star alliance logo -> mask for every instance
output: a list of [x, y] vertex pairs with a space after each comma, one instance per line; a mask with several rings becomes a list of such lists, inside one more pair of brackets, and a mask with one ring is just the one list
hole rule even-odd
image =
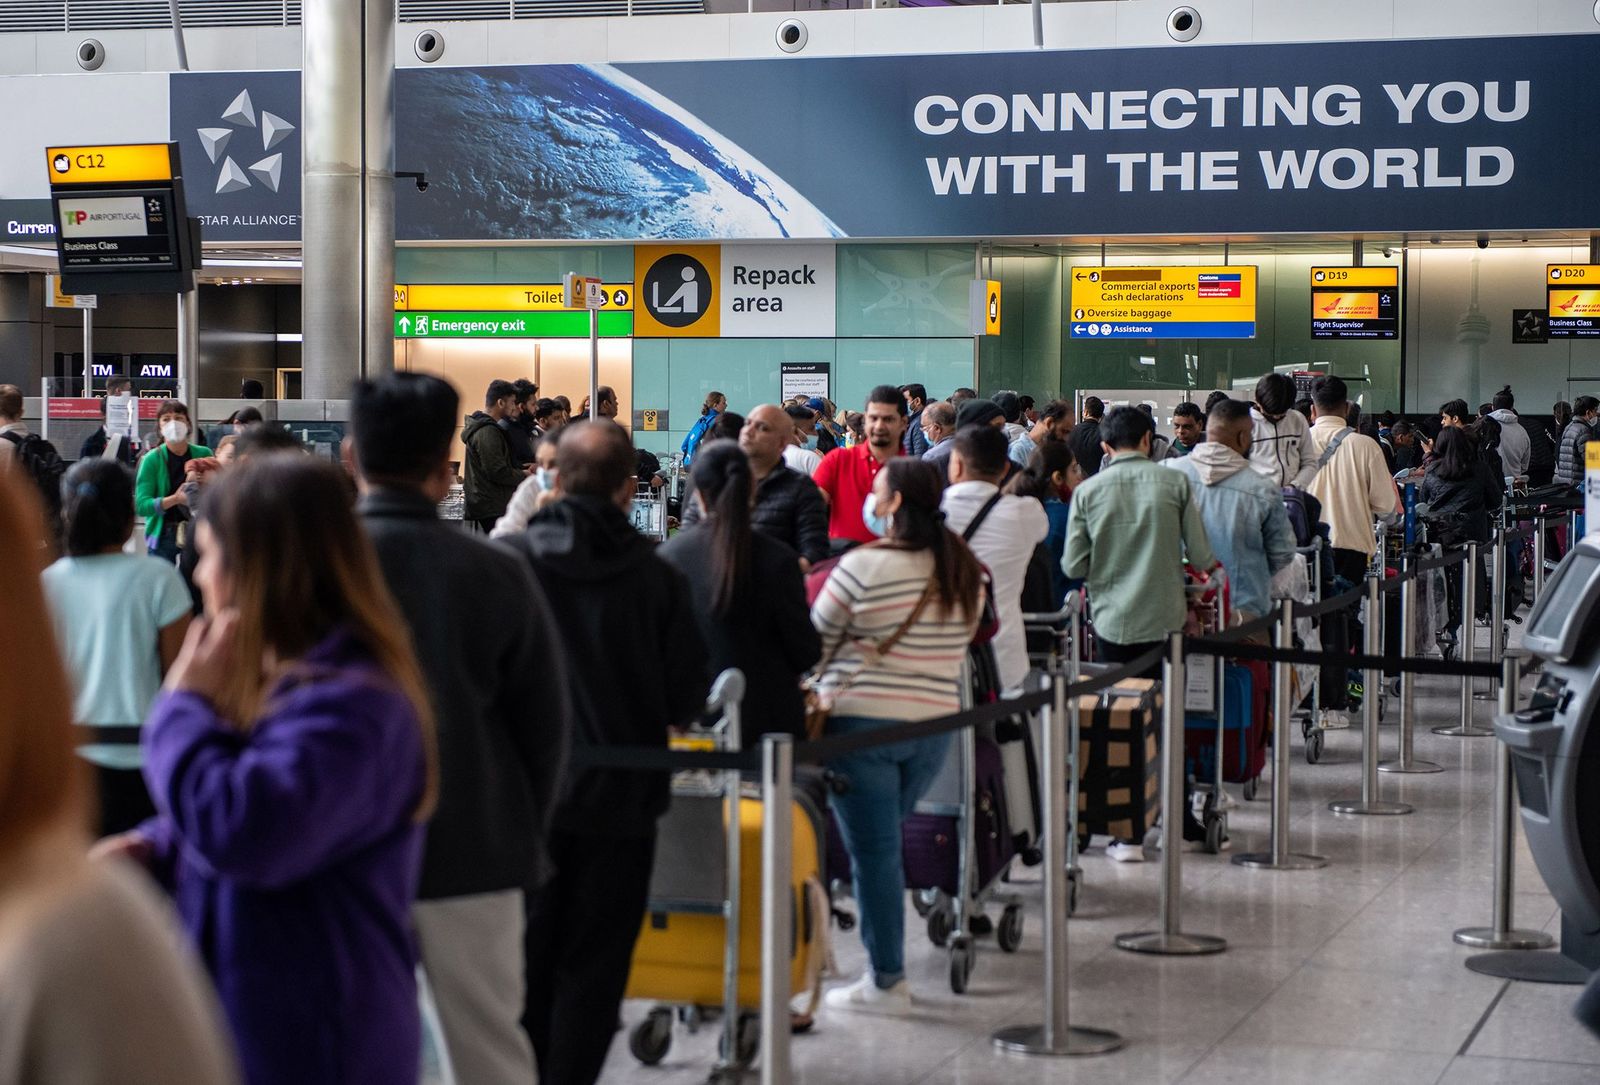
[[[228, 195], [247, 190], [257, 183], [273, 193], [279, 192], [283, 174], [283, 152], [275, 150], [296, 130], [294, 125], [276, 114], [263, 110], [258, 113], [247, 89], [241, 91], [224, 110], [220, 120], [230, 127], [203, 127], [196, 130], [203, 149], [212, 164], [218, 167], [215, 183], [215, 194]], [[258, 129], [264, 157], [242, 168], [230, 152], [230, 144], [241, 160], [254, 157], [254, 137], [248, 129]]]

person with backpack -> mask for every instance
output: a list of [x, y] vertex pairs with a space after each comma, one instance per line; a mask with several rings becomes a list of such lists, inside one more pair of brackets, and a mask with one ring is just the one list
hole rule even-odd
[[1023, 590], [1023, 611], [1032, 613], [1053, 612], [1061, 606], [1070, 584], [1060, 566], [1064, 557], [1070, 510], [1069, 502], [1072, 490], [1083, 477], [1074, 460], [1070, 446], [1063, 440], [1046, 439], [1038, 444], [1025, 467], [1011, 478], [1005, 487], [1006, 494], [1037, 499], [1044, 509], [1049, 525], [1044, 547], [1049, 557], [1048, 597], [1034, 598], [1036, 591], [1034, 567], [1030, 566]]
[[964, 428], [957, 434], [948, 467], [949, 484], [940, 503], [948, 528], [962, 536], [980, 562], [989, 569], [1000, 626], [993, 643], [1002, 691], [1016, 690], [1027, 676], [1028, 664], [1021, 594], [1035, 549], [1046, 541], [1051, 526], [1040, 502], [1001, 492], [1009, 467], [1007, 439], [1003, 430], [986, 424]]
[[[1328, 526], [1334, 575], [1352, 585], [1362, 583], [1376, 546], [1373, 525], [1374, 516], [1399, 515], [1402, 511], [1401, 499], [1377, 440], [1355, 433], [1347, 423], [1349, 405], [1347, 387], [1341, 377], [1318, 377], [1313, 387], [1315, 419], [1306, 441], [1316, 475], [1307, 489], [1320, 503]], [[1341, 661], [1324, 666], [1320, 683], [1324, 730], [1349, 727], [1347, 669]], [[1361, 621], [1355, 607], [1328, 615], [1324, 622], [1324, 644], [1331, 659], [1348, 653], [1352, 646], [1364, 647]]]
[[727, 401], [725, 395], [719, 391], [712, 391], [705, 398], [700, 416], [685, 438], [681, 446], [682, 457], [682, 465], [687, 468], [692, 464], [695, 453], [702, 441], [713, 439], [711, 432], [721, 414], [727, 410]]
[[179, 400], [167, 400], [158, 407], [157, 423], [162, 442], [140, 460], [135, 487], [135, 511], [145, 519], [146, 549], [164, 560], [176, 562], [187, 543], [192, 519], [186, 482], [186, 469], [191, 460], [212, 457], [211, 448], [190, 443], [191, 424], [188, 406]]
[[32, 482], [44, 506], [45, 514], [45, 542], [53, 547], [59, 538], [61, 501], [60, 486], [66, 467], [53, 445], [39, 436], [30, 433], [22, 420], [24, 399], [21, 389], [14, 385], [0, 383], [0, 474], [14, 468], [22, 471]]

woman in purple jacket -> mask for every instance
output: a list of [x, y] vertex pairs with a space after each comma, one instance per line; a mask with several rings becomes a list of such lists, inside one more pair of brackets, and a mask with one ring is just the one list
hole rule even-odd
[[433, 805], [438, 780], [429, 705], [408, 638], [336, 468], [297, 455], [256, 458], [226, 475], [208, 497], [197, 577], [211, 613], [192, 629], [145, 726], [145, 775], [159, 815], [119, 842], [121, 849], [144, 859], [174, 887], [180, 913], [215, 981], [250, 1085], [390, 1085], [419, 1078], [420, 1030], [414, 976], [416, 951], [407, 916], [419, 876], [423, 823]]

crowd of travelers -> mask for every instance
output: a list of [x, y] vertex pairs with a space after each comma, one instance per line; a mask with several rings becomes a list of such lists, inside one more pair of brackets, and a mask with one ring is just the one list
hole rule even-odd
[[[526, 381], [493, 381], [465, 419], [452, 385], [427, 374], [392, 374], [354, 387], [342, 466], [306, 455], [288, 432], [241, 411], [204, 445], [183, 402], [160, 405], [156, 439], [135, 459], [102, 432], [64, 472], [23, 425], [21, 392], [0, 384], [0, 539], [11, 601], [0, 634], [0, 970], [0, 1055], [37, 1081], [391, 1083], [417, 1080], [424, 1002], [435, 1007], [441, 1056], [457, 1082], [593, 1083], [613, 1039], [670, 791], [665, 773], [574, 767], [574, 752], [598, 746], [659, 746], [698, 720], [714, 675], [732, 666], [746, 673], [745, 730], [808, 737], [805, 688], [828, 707], [828, 733], [849, 734], [956, 712], [969, 644], [989, 620], [1002, 697], [1022, 691], [1029, 667], [1022, 613], [1052, 609], [1081, 584], [1103, 661], [1135, 661], [1187, 623], [1189, 582], [1225, 569], [1238, 621], [1267, 613], [1296, 550], [1283, 495], [1303, 494], [1321, 511], [1334, 576], [1359, 582], [1375, 551], [1374, 519], [1403, 512], [1396, 471], [1420, 477], [1420, 495], [1466, 539], [1485, 539], [1508, 475], [1525, 474], [1542, 453], [1556, 482], [1577, 482], [1600, 402], [1579, 396], [1554, 433], [1521, 426], [1509, 387], [1476, 415], [1459, 399], [1442, 406], [1439, 430], [1387, 415], [1362, 421], [1340, 377], [1320, 376], [1302, 405], [1291, 377], [1273, 372], [1244, 401], [1222, 394], [1176, 407], [1163, 436], [1149, 407], [957, 391], [937, 401], [922, 384], [873, 387], [856, 413], [817, 396], [747, 406], [740, 416], [713, 390], [680, 451], [689, 473], [677, 534], [659, 546], [633, 528], [627, 512], [640, 488], [664, 485], [659, 458], [633, 445], [609, 386], [577, 411]], [[946, 736], [863, 749], [827, 766], [848, 784], [830, 797], [849, 854], [869, 970], [827, 994], [832, 1008], [898, 1014], [914, 1006], [905, 964], [901, 824], [945, 762]], [[1348, 726], [1343, 653], [1363, 643], [1354, 609], [1327, 617], [1322, 727]], [[437, 514], [459, 473], [464, 485], [466, 531]], [[1142, 860], [1140, 840], [1120, 840], [1112, 858]]]

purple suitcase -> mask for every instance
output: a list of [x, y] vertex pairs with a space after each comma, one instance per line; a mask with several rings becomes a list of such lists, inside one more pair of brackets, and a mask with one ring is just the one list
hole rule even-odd
[[[994, 882], [1016, 853], [1005, 813], [1005, 790], [1001, 752], [995, 743], [979, 736], [975, 741], [977, 794], [974, 806], [978, 885], [983, 888]], [[954, 896], [958, 880], [959, 860], [958, 820], [952, 816], [911, 813], [903, 823], [902, 842], [906, 889], [941, 889]], [[835, 818], [830, 809], [827, 839], [827, 875], [830, 880], [849, 881], [852, 877], [850, 859]]]

